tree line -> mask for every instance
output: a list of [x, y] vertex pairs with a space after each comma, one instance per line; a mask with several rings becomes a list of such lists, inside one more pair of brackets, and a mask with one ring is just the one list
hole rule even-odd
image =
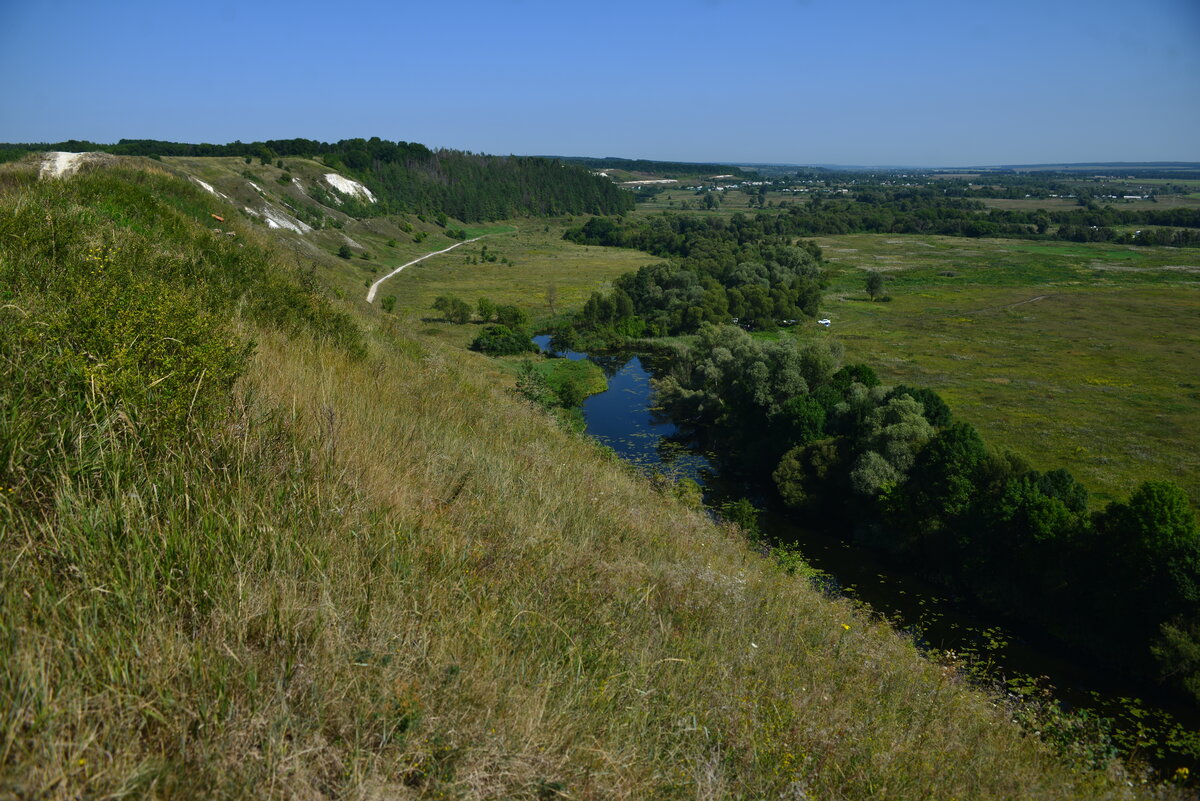
[[[637, 248], [664, 255], [684, 255], [698, 236], [714, 237], [714, 230], [740, 243], [765, 236], [796, 237], [858, 233], [923, 234], [971, 237], [1000, 237], [1078, 241], [1108, 241], [1128, 244], [1200, 246], [1200, 208], [1148, 209], [1081, 208], [1061, 211], [988, 209], [978, 199], [948, 197], [928, 189], [910, 188], [893, 191], [874, 188], [860, 192], [854, 200], [831, 199], [815, 194], [808, 203], [787, 205], [782, 212], [734, 213], [728, 221], [663, 212], [656, 216], [590, 222], [567, 232], [566, 238], [581, 243]], [[1114, 226], [1157, 226], [1136, 232], [1119, 232]]]
[[693, 333], [704, 323], [721, 324], [732, 322], [756, 330], [773, 330], [816, 315], [824, 278], [820, 249], [812, 242], [793, 245], [790, 238], [770, 235], [745, 227], [748, 218], [737, 215], [729, 222], [714, 218], [674, 215], [650, 218], [643, 224], [596, 218], [566, 232], [565, 239], [584, 244], [608, 245], [623, 244], [675, 259], [617, 277], [609, 294], [594, 293], [572, 325], [586, 336], [604, 341], [626, 337], [659, 336]]

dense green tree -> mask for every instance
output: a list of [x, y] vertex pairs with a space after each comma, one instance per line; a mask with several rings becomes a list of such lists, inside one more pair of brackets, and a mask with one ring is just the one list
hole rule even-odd
[[579, 347], [579, 337], [575, 328], [570, 325], [564, 325], [556, 328], [553, 332], [548, 344], [550, 349], [557, 353], [562, 353], [575, 350]]
[[914, 463], [916, 455], [935, 434], [935, 429], [925, 418], [920, 404], [907, 395], [889, 399], [874, 408], [868, 417], [862, 444], [872, 452], [878, 453], [897, 473], [898, 477], [906, 475]]
[[1148, 481], [1141, 484], [1126, 502], [1113, 502], [1097, 517], [1096, 526], [1111, 556], [1121, 564], [1127, 591], [1140, 601], [1140, 616], [1164, 620], [1184, 612], [1200, 611], [1200, 539], [1195, 516], [1186, 494], [1170, 481]]
[[938, 428], [943, 428], [951, 423], [951, 412], [948, 405], [934, 390], [923, 387], [912, 387], [905, 385], [897, 385], [887, 395], [887, 400], [905, 395], [909, 396], [921, 404], [923, 417], [932, 425]]
[[501, 325], [513, 330], [522, 329], [529, 325], [530, 320], [528, 313], [524, 310], [514, 305], [501, 305], [496, 307], [495, 311], [497, 322]]
[[845, 471], [846, 462], [841, 439], [828, 438], [790, 449], [781, 459], [772, 475], [777, 489], [784, 502], [794, 508], [806, 508], [816, 510], [833, 505], [838, 495], [836, 490]]
[[698, 337], [672, 366], [671, 372], [655, 383], [660, 404], [680, 420], [701, 424], [719, 423], [728, 427], [742, 429], [761, 424], [763, 419], [778, 415], [786, 401], [808, 392], [800, 346], [793, 340], [762, 342], [752, 339], [746, 332], [731, 326], [714, 326], [705, 324], [700, 328]]
[[952, 424], [938, 433], [917, 456], [903, 490], [905, 507], [912, 527], [916, 530], [932, 533], [945, 529], [965, 517], [975, 499], [976, 479], [987, 457], [987, 452], [983, 441], [972, 426], [961, 422]]
[[444, 295], [436, 298], [433, 304], [433, 308], [442, 313], [443, 318], [450, 322], [464, 324], [470, 321], [472, 310], [469, 304], [454, 295]]
[[512, 355], [536, 351], [537, 347], [530, 339], [527, 333], [523, 330], [514, 330], [502, 325], [488, 325], [483, 330], [473, 341], [469, 347], [474, 350], [490, 355]]
[[759, 522], [760, 512], [751, 501], [745, 498], [740, 498], [734, 501], [728, 501], [720, 505], [719, 510], [721, 517], [739, 527], [752, 539], [757, 539], [761, 534]]
[[859, 495], [873, 497], [898, 484], [902, 477], [901, 473], [876, 451], [869, 450], [862, 453], [855, 461], [849, 477], [852, 488]]
[[773, 431], [777, 442], [787, 444], [784, 446], [802, 446], [823, 437], [826, 415], [825, 408], [810, 395], [798, 395], [783, 403], [772, 424]]
[[866, 278], [866, 291], [873, 301], [883, 295], [884, 285], [884, 277], [882, 273], [876, 270], [868, 270]]

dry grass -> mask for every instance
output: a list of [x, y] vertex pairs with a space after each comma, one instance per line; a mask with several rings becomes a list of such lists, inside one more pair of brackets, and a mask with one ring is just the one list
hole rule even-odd
[[0, 502], [0, 796], [39, 798], [195, 797], [216, 798], [890, 798], [1122, 798], [1136, 795], [1120, 771], [1074, 774], [1015, 726], [990, 698], [965, 686], [954, 671], [925, 661], [908, 641], [755, 555], [741, 537], [656, 491], [642, 477], [508, 393], [492, 363], [389, 322], [371, 338], [365, 359], [312, 339], [239, 321], [239, 333], [259, 341], [253, 363], [218, 425], [185, 433], [151, 458], [114, 418], [97, 418], [79, 437], [98, 470], [80, 470], [66, 455], [49, 467], [47, 503]]

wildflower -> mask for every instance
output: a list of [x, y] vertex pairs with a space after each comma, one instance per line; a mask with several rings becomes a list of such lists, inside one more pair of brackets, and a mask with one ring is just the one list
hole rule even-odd
[[846, 624], [842, 624], [843, 629], [847, 631], [849, 631], [851, 627], [850, 625]]

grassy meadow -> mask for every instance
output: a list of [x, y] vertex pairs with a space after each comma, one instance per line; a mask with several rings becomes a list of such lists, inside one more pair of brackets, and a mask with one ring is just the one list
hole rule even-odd
[[[1178, 483], [1200, 504], [1200, 354], [1200, 250], [1011, 240], [975, 240], [930, 236], [849, 235], [817, 238], [833, 270], [823, 310], [833, 327], [802, 335], [833, 336], [845, 345], [848, 357], [873, 365], [887, 382], [923, 384], [940, 391], [958, 415], [977, 426], [989, 442], [1015, 450], [1040, 469], [1066, 466], [1102, 500], [1123, 497], [1144, 478], [1168, 478]], [[891, 303], [869, 302], [865, 293], [865, 270], [883, 270]]]
[[[1156, 200], [1142, 199], [1127, 199], [1095, 198], [1095, 204], [1100, 207], [1111, 206], [1117, 210], [1161, 210], [1175, 208], [1195, 208], [1200, 205], [1195, 198], [1185, 195], [1163, 195]], [[1063, 198], [1020, 198], [1016, 199], [998, 198], [981, 198], [980, 201], [988, 208], [1027, 211], [1042, 209], [1049, 211], [1067, 211], [1080, 208], [1079, 204], [1073, 199]], [[1145, 190], [1129, 189], [1130, 194], [1138, 193]]]
[[[616, 276], [662, 260], [634, 250], [582, 246], [562, 240], [563, 232], [572, 222], [534, 220], [513, 222], [516, 232], [493, 235], [409, 267], [380, 286], [376, 300], [391, 294], [397, 298], [394, 315], [428, 336], [461, 345], [469, 343], [478, 333], [479, 324], [457, 325], [442, 321], [431, 305], [439, 295], [454, 294], [473, 305], [483, 296], [498, 304], [513, 304], [527, 310], [534, 319], [580, 307], [591, 293], [604, 287]], [[496, 261], [481, 261], [485, 246]]]

